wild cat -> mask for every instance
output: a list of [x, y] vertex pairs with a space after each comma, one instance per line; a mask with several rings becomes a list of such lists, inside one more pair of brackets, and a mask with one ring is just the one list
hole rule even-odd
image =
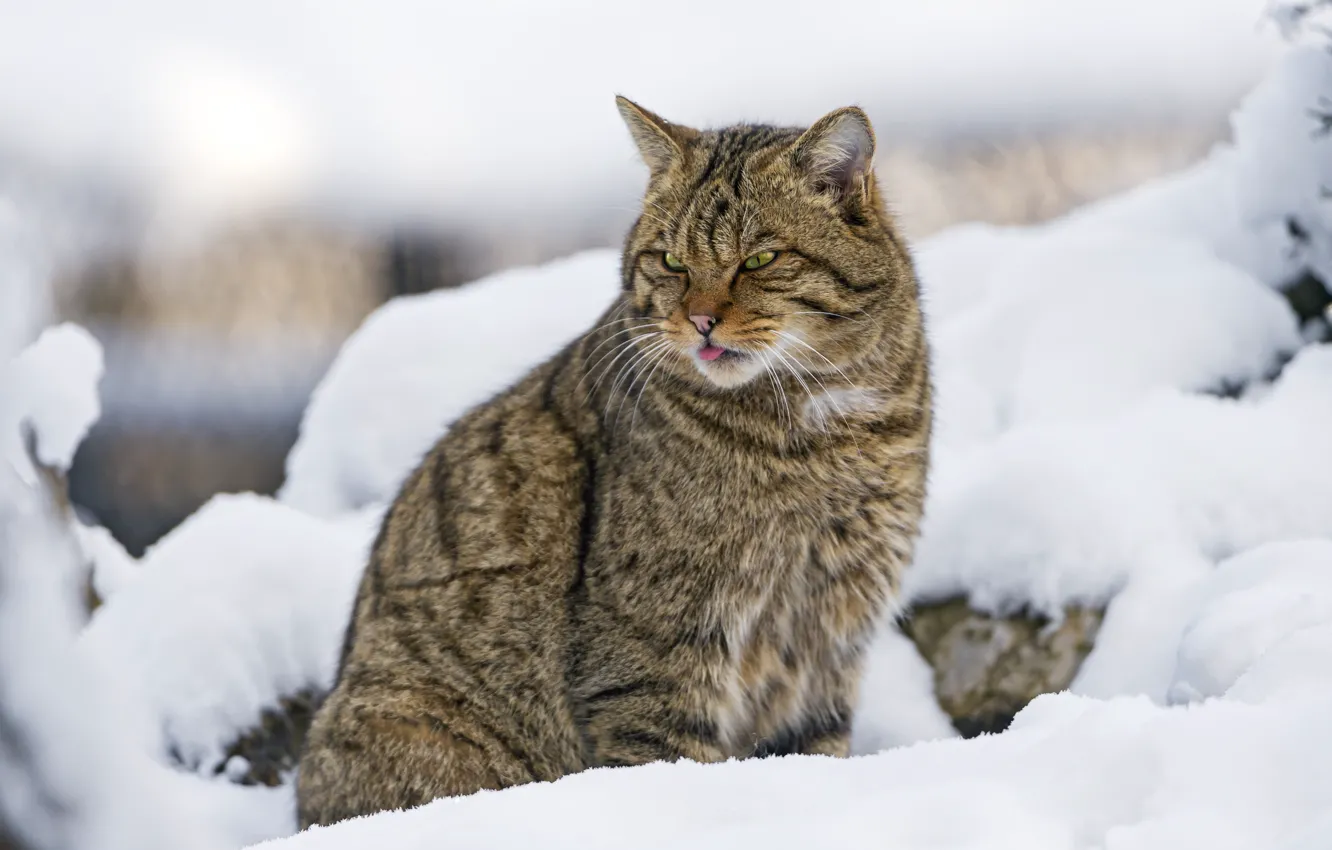
[[622, 292], [590, 332], [452, 426], [406, 481], [384, 521], [358, 594], [336, 685], [314, 720], [298, 772], [299, 821], [304, 826], [570, 774], [590, 767], [800, 753], [846, 755], [865, 645], [895, 597], [917, 533], [925, 490], [931, 411], [927, 350], [912, 263], [873, 178], [874, 131], [861, 109], [838, 108], [806, 130], [744, 124], [706, 132], [675, 125], [621, 97], [617, 105], [651, 173], [641, 212], [623, 244]]

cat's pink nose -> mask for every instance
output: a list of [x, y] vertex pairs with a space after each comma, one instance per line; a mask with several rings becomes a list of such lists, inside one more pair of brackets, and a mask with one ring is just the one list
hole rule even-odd
[[701, 334], [707, 335], [716, 323], [716, 318], [708, 314], [689, 315], [689, 319], [695, 326]]

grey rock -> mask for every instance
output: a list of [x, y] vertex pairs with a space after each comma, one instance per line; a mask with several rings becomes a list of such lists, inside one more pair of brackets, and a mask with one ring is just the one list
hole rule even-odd
[[1008, 617], [996, 617], [971, 609], [965, 600], [957, 599], [917, 607], [903, 627], [934, 671], [936, 696], [942, 709], [949, 715], [958, 731], [966, 737], [1005, 730], [1019, 710], [1040, 694], [1066, 690], [1092, 648], [1103, 617], [1102, 611], [1088, 608], [1070, 608], [1059, 623], [1038, 615], [1023, 613]]

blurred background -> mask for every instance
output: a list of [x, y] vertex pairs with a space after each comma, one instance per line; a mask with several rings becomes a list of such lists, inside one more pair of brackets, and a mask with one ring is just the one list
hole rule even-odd
[[1275, 58], [1281, 40], [1262, 21], [1265, 0], [894, 0], [596, 2], [201, 0], [5, 0], [0, 27], [0, 350], [22, 344], [50, 321], [73, 320], [88, 326], [105, 346], [104, 415], [80, 451], [70, 478], [73, 499], [137, 554], [217, 491], [276, 490], [308, 396], [341, 343], [385, 299], [463, 284], [489, 272], [620, 241], [645, 177], [611, 99], [621, 92], [674, 121], [699, 126], [748, 121], [805, 125], [832, 108], [856, 102], [868, 110], [879, 134], [878, 172], [910, 238], [921, 239], [962, 220], [1029, 225], [1191, 163], [1228, 135], [1227, 114]]

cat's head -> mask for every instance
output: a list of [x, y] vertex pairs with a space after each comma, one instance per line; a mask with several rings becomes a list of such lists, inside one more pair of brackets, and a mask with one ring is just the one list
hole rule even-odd
[[910, 328], [917, 306], [916, 285], [906, 250], [883, 206], [872, 172], [875, 137], [866, 113], [855, 107], [836, 109], [805, 130], [743, 124], [707, 132], [673, 124], [621, 97], [616, 103], [651, 174], [640, 217], [627, 235], [623, 259], [623, 283], [633, 315], [658, 320], [637, 336], [675, 374], [720, 387], [737, 387], [771, 372], [828, 374], [858, 363], [889, 344], [897, 331]]

